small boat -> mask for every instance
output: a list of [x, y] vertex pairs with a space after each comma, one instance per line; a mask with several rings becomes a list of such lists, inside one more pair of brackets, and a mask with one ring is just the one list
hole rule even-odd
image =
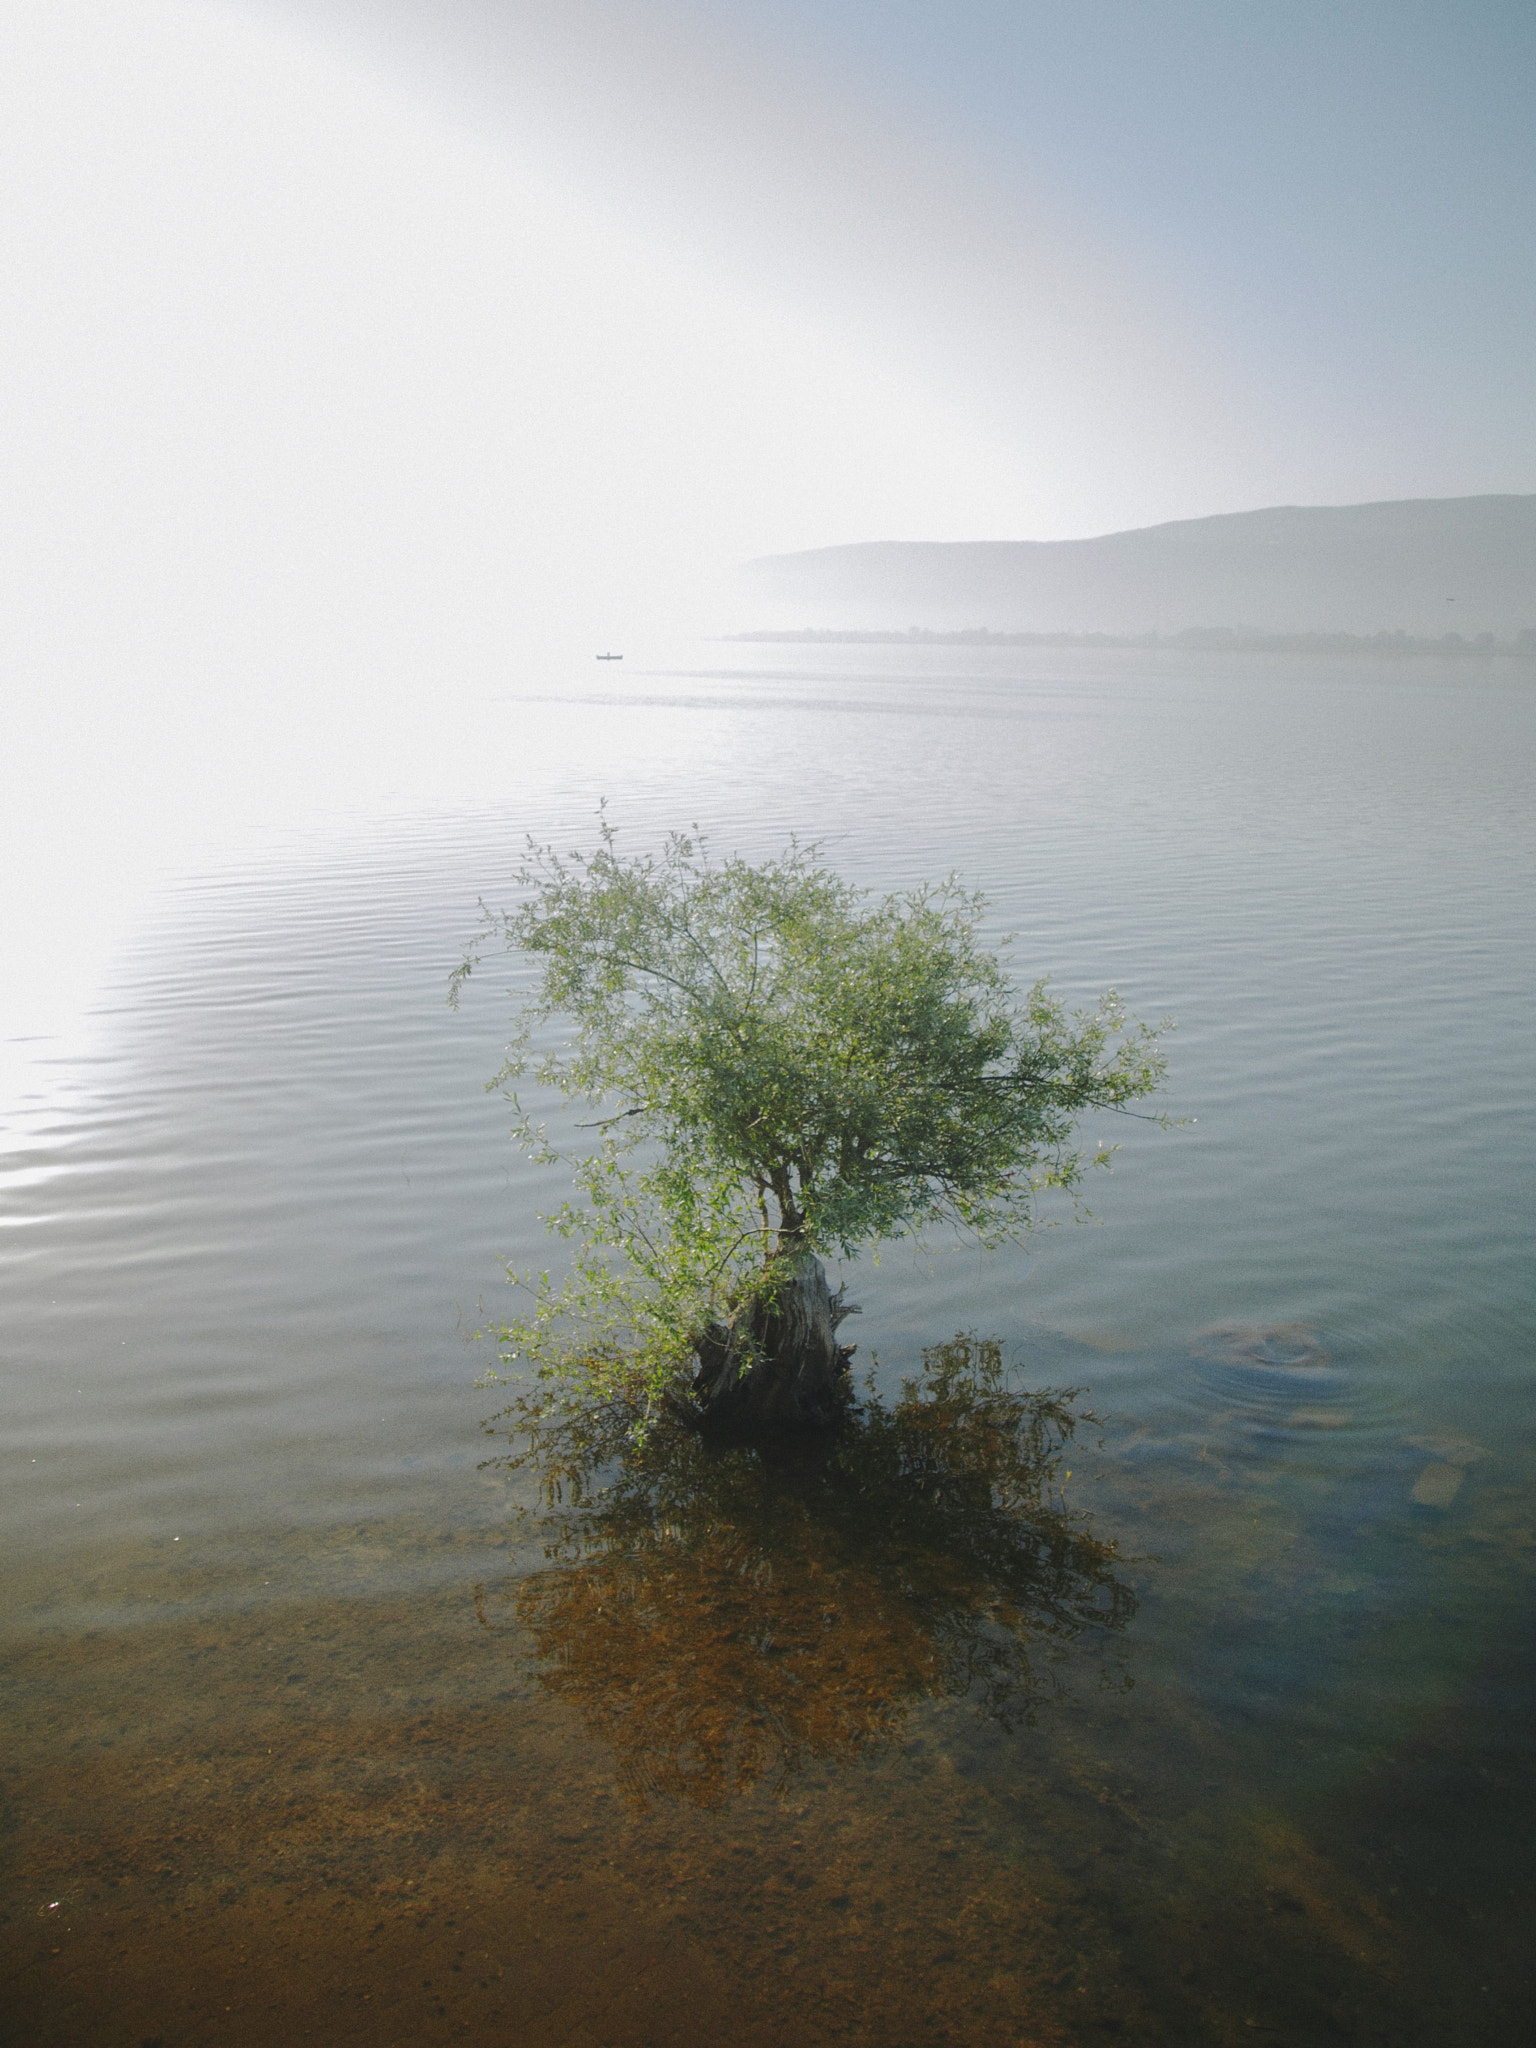
[[596, 660], [604, 662], [620, 661], [624, 658], [622, 654], [608, 653], [600, 653], [596, 656]]

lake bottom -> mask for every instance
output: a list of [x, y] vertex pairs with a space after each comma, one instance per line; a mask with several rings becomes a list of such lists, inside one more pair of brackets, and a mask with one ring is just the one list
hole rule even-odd
[[[1270, 1700], [1241, 1714], [1217, 1650], [1204, 1697], [1195, 1650], [1204, 1552], [1226, 1596], [1211, 1615], [1253, 1669], [1253, 1632], [1284, 1634], [1290, 1597], [1316, 1599], [1295, 1527], [1248, 1560], [1233, 1550], [1252, 1490], [1192, 1455], [1183, 1482], [1136, 1477], [1145, 1428], [1107, 1439], [1093, 1517], [1120, 1532], [1142, 1607], [1124, 1642], [1068, 1651], [1022, 1722], [1004, 1731], [965, 1700], [898, 1696], [857, 1661], [835, 1662], [839, 1727], [801, 1744], [742, 1746], [740, 1720], [713, 1736], [698, 1710], [720, 1694], [719, 1613], [686, 1572], [668, 1597], [705, 1602], [697, 1641], [711, 1646], [673, 1733], [711, 1768], [659, 1791], [645, 1780], [668, 1736], [653, 1723], [626, 1736], [624, 1699], [569, 1691], [571, 1667], [533, 1653], [518, 1614], [531, 1569], [489, 1510], [437, 1539], [461, 1573], [414, 1594], [315, 1594], [233, 1606], [145, 1554], [122, 1576], [165, 1613], [127, 1627], [50, 1629], [12, 1644], [5, 1951], [14, 2040], [31, 2044], [351, 2042], [690, 2043], [1230, 2043], [1486, 2044], [1521, 2041], [1530, 2010], [1528, 1708], [1536, 1672], [1519, 1643], [1490, 1644], [1473, 1611], [1460, 1653], [1446, 1651], [1460, 1543], [1436, 1513], [1414, 1507], [1429, 1607], [1388, 1621], [1380, 1668], [1433, 1647], [1432, 1694], [1347, 1742]], [[1511, 1502], [1485, 1487], [1477, 1574], [1486, 1591], [1489, 1531], [1508, 1548]], [[356, 1531], [359, 1549], [388, 1548], [390, 1530]]]

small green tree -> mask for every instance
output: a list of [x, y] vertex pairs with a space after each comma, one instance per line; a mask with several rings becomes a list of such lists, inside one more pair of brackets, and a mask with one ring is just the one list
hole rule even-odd
[[[820, 1259], [899, 1235], [952, 1225], [992, 1247], [1024, 1232], [1043, 1189], [1073, 1189], [1109, 1148], [1085, 1156], [1071, 1144], [1076, 1120], [1092, 1109], [1119, 1109], [1156, 1088], [1164, 1070], [1154, 1031], [1127, 1018], [1112, 991], [1094, 1009], [1070, 1011], [1039, 983], [1017, 996], [1000, 955], [979, 936], [985, 900], [954, 880], [877, 899], [845, 882], [807, 845], [760, 864], [713, 857], [701, 838], [673, 835], [660, 855], [623, 857], [605, 820], [596, 852], [565, 857], [530, 842], [519, 909], [487, 915], [487, 932], [541, 965], [495, 1086], [527, 1076], [598, 1111], [591, 1149], [571, 1162], [582, 1197], [548, 1220], [576, 1249], [568, 1278], [531, 1278], [532, 1309], [502, 1332], [511, 1355], [583, 1400], [667, 1400], [712, 1423], [746, 1429], [831, 1420], [843, 1404], [848, 1352], [834, 1334], [850, 1307], [830, 1291]], [[519, 1139], [538, 1158], [561, 1157], [513, 1094]], [[472, 952], [453, 976], [452, 998], [480, 958]]]

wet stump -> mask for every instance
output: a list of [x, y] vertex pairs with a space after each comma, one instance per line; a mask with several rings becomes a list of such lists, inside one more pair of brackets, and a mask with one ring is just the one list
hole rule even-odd
[[806, 1251], [784, 1260], [784, 1274], [772, 1293], [749, 1304], [728, 1324], [711, 1322], [697, 1341], [698, 1370], [693, 1384], [697, 1403], [695, 1422], [712, 1433], [742, 1435], [830, 1427], [845, 1415], [849, 1401], [849, 1364], [854, 1348], [837, 1342], [837, 1326], [858, 1307], [844, 1302], [841, 1286], [834, 1296], [820, 1261]]

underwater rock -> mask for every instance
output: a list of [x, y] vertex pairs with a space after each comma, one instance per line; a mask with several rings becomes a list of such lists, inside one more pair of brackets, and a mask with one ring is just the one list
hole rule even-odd
[[1405, 1440], [1412, 1446], [1430, 1453], [1436, 1460], [1451, 1466], [1464, 1467], [1478, 1460], [1493, 1455], [1487, 1448], [1455, 1430], [1438, 1427]]
[[1465, 1476], [1464, 1468], [1458, 1465], [1438, 1463], [1425, 1466], [1413, 1486], [1411, 1497], [1417, 1504], [1438, 1508], [1447, 1508], [1453, 1503]]
[[1204, 1362], [1282, 1371], [1312, 1371], [1330, 1362], [1316, 1329], [1301, 1322], [1262, 1325], [1234, 1322], [1217, 1325], [1198, 1334], [1190, 1344], [1191, 1355]]

